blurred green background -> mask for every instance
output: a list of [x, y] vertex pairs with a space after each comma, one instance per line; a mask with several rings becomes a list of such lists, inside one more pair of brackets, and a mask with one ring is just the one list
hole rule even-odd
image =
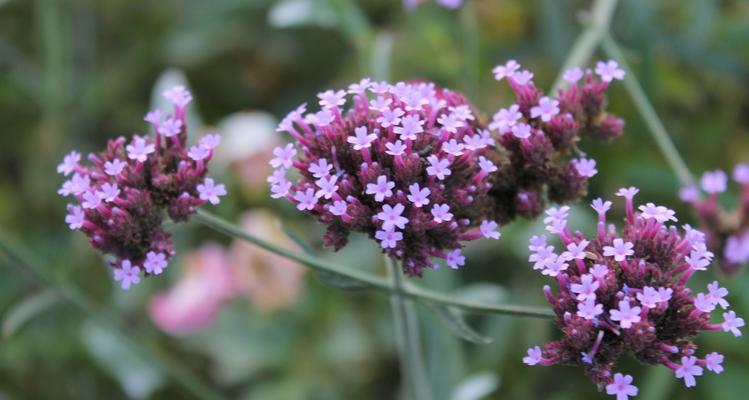
[[[263, 177], [267, 170], [248, 159], [264, 155], [256, 140], [289, 140], [273, 136], [273, 122], [301, 102], [314, 102], [317, 91], [346, 86], [364, 76], [394, 80], [425, 78], [464, 92], [488, 115], [513, 101], [510, 89], [492, 80], [491, 67], [512, 57], [536, 73], [536, 85], [549, 88], [581, 28], [579, 17], [591, 2], [572, 0], [476, 0], [453, 12], [429, 3], [407, 14], [398, 0], [281, 0], [143, 1], [121, 0], [0, 0], [0, 230], [25, 246], [39, 269], [35, 272], [0, 257], [0, 399], [194, 398], [208, 396], [249, 399], [396, 399], [400, 381], [387, 296], [338, 288], [309, 272], [284, 305], [269, 310], [258, 306], [263, 299], [243, 296], [223, 302], [215, 322], [185, 335], [170, 335], [157, 328], [148, 312], [152, 297], [185, 277], [181, 267], [188, 250], [209, 241], [229, 246], [231, 241], [197, 224], [174, 226], [178, 257], [163, 276], [146, 280], [129, 293], [117, 289], [99, 254], [64, 224], [65, 201], [55, 194], [63, 179], [53, 169], [68, 150], [98, 151], [110, 137], [145, 131], [142, 119], [151, 106], [155, 86], [186, 79], [197, 101], [192, 105], [195, 132], [218, 128], [236, 151], [223, 157], [212, 173], [229, 186], [231, 197], [214, 211], [235, 222], [245, 209], [271, 208], [321, 256], [341, 265], [383, 272], [376, 244], [358, 237], [338, 255], [320, 248], [320, 229], [288, 205], [269, 200]], [[611, 30], [692, 171], [730, 167], [749, 159], [749, 2], [740, 0], [623, 0], [615, 13]], [[483, 346], [460, 340], [428, 307], [419, 308], [430, 382], [436, 399], [605, 399], [577, 368], [530, 368], [519, 362], [528, 347], [559, 336], [550, 321], [473, 315], [467, 321], [494, 342]], [[600, 163], [588, 197], [609, 196], [621, 185], [641, 187], [639, 198], [676, 208], [683, 222], [695, 222], [676, 196], [678, 184], [620, 82], [610, 88], [610, 110], [626, 119], [625, 135], [608, 146], [584, 142], [581, 147]], [[420, 284], [449, 292], [463, 286], [462, 295], [492, 301], [546, 305], [540, 288], [546, 281], [525, 262], [527, 237], [540, 227], [532, 223], [517, 223], [504, 228], [499, 244], [479, 243], [468, 248], [469, 263], [459, 272], [444, 269], [428, 272]], [[642, 399], [744, 399], [749, 390], [749, 339], [708, 332], [697, 339], [703, 352], [716, 351], [726, 354], [725, 373], [700, 377], [696, 388], [687, 391], [666, 367], [643, 367], [626, 358], [617, 370], [634, 375]], [[723, 278], [737, 314], [749, 316], [749, 277], [746, 271], [730, 280]], [[573, 225], [592, 227], [590, 209], [583, 203], [573, 213]], [[701, 286], [716, 277], [712, 271], [692, 279]]]

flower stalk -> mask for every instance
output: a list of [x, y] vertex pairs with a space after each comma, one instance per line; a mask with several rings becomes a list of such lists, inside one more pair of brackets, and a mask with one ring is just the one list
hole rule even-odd
[[264, 240], [248, 233], [237, 226], [210, 213], [199, 209], [193, 220], [226, 235], [244, 240], [286, 258], [297, 262], [315, 270], [325, 272], [356, 281], [372, 289], [383, 292], [400, 292], [404, 296], [411, 299], [457, 307], [470, 312], [509, 315], [522, 317], [541, 318], [553, 318], [553, 313], [548, 308], [531, 306], [508, 304], [492, 304], [472, 302], [403, 282], [401, 287], [396, 288], [387, 279], [359, 270], [331, 265], [312, 257], [294, 252]]

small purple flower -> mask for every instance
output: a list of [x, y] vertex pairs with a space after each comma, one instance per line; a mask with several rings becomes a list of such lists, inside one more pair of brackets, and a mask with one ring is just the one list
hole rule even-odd
[[335, 119], [334, 113], [333, 115], [328, 109], [324, 109], [311, 116], [310, 121], [314, 124], [319, 128], [323, 128], [329, 126]]
[[399, 108], [391, 109], [388, 108], [382, 111], [381, 116], [376, 119], [376, 120], [382, 127], [387, 129], [391, 126], [394, 126], [400, 123], [401, 118], [404, 114], [403, 110]]
[[102, 184], [101, 189], [98, 193], [98, 197], [99, 197], [106, 202], [111, 202], [115, 200], [120, 194], [120, 190], [117, 184], [113, 183], [106, 182]]
[[225, 187], [223, 184], [216, 185], [214, 180], [211, 178], [205, 178], [204, 183], [202, 184], [198, 184], [196, 188], [199, 194], [199, 198], [205, 201], [209, 201], [211, 204], [216, 205], [220, 203], [219, 196], [223, 196], [227, 194]]
[[543, 359], [542, 355], [542, 351], [539, 346], [535, 346], [528, 349], [527, 352], [527, 356], [523, 358], [523, 362], [529, 366], [533, 366], [541, 363]]
[[548, 122], [556, 115], [560, 113], [559, 105], [559, 101], [545, 96], [540, 99], [538, 105], [531, 108], [530, 112], [532, 118], [540, 118], [543, 122]]
[[630, 201], [634, 198], [634, 197], [639, 191], [640, 190], [634, 187], [630, 187], [628, 188], [622, 188], [618, 190], [615, 194], [616, 196], [623, 197]]
[[334, 175], [334, 176], [325, 177], [321, 178], [315, 182], [319, 189], [314, 195], [319, 198], [331, 199], [337, 191], [339, 186], [336, 184], [338, 177]]
[[286, 197], [290, 192], [292, 185], [292, 183], [288, 181], [281, 181], [271, 186], [271, 198], [276, 199]]
[[376, 218], [382, 222], [382, 229], [386, 231], [389, 230], [394, 230], [396, 227], [400, 229], [405, 229], [405, 225], [409, 222], [408, 218], [401, 216], [406, 207], [399, 203], [394, 206], [387, 204], [383, 205], [382, 211], [376, 215]]
[[492, 71], [496, 80], [499, 81], [507, 77], [513, 77], [515, 73], [521, 66], [514, 60], [512, 59], [507, 61], [504, 65], [499, 65], [495, 67]]
[[289, 143], [284, 147], [276, 147], [273, 151], [274, 158], [270, 160], [270, 164], [273, 168], [277, 168], [282, 166], [285, 168], [291, 168], [293, 161], [292, 161], [296, 153], [293, 144]]
[[523, 116], [517, 104], [512, 104], [508, 109], [500, 109], [493, 117], [493, 122], [489, 125], [489, 129], [498, 131], [499, 133], [503, 134], [511, 131], [513, 126], [515, 126]]
[[449, 267], [453, 269], [457, 269], [465, 264], [465, 258], [462, 254], [461, 249], [455, 249], [447, 254], [446, 261]]
[[602, 264], [595, 264], [591, 270], [590, 269], [590, 274], [594, 276], [596, 279], [600, 280], [604, 279], [607, 274], [608, 274], [609, 270], [607, 266]]
[[564, 71], [563, 75], [563, 79], [571, 84], [574, 84], [578, 82], [583, 76], [583, 70], [579, 67], [574, 67], [576, 68], [569, 69]]
[[623, 80], [625, 75], [625, 71], [619, 68], [619, 66], [617, 62], [613, 60], [610, 60], [606, 62], [600, 61], [596, 63], [595, 73], [599, 75], [602, 81], [606, 82], [610, 82], [615, 79], [618, 80]]
[[364, 149], [371, 147], [371, 143], [377, 139], [377, 134], [373, 133], [369, 134], [367, 132], [367, 127], [358, 127], [354, 129], [355, 133], [355, 136], [351, 136], [347, 138], [348, 143], [352, 143], [354, 150], [358, 151]]
[[133, 266], [130, 261], [125, 259], [120, 262], [120, 267], [114, 269], [114, 280], [120, 282], [121, 282], [121, 288], [124, 290], [128, 290], [134, 284], [138, 284], [140, 281], [139, 269], [137, 266]]
[[132, 144], [125, 146], [128, 154], [128, 158], [141, 162], [145, 162], [149, 154], [154, 153], [156, 147], [151, 143], [147, 143], [146, 139], [136, 136], [133, 140]]
[[385, 147], [387, 149], [385, 153], [395, 157], [395, 156], [399, 156], [402, 155], [406, 151], [406, 147], [401, 140], [397, 140], [393, 143], [386, 143]]
[[528, 139], [531, 135], [531, 125], [523, 123], [515, 124], [511, 129], [512, 135], [519, 139]]
[[91, 191], [87, 191], [82, 194], [83, 200], [81, 204], [84, 209], [94, 209], [98, 207], [101, 203], [101, 198], [98, 192]]
[[162, 114], [160, 110], [156, 109], [149, 112], [147, 114], [144, 118], [144, 121], [148, 122], [154, 125], [158, 125], [161, 119]]
[[680, 189], [679, 193], [679, 197], [682, 201], [687, 202], [697, 202], [700, 198], [700, 194], [699, 190], [696, 186], [692, 185], [688, 185]]
[[581, 317], [587, 320], [594, 320], [603, 313], [603, 304], [596, 304], [595, 298], [588, 298], [577, 305], [578, 310], [576, 314]]
[[407, 115], [401, 119], [401, 126], [396, 126], [393, 130], [393, 132], [399, 135], [402, 140], [417, 140], [417, 134], [424, 132], [423, 126], [424, 122], [420, 119], [418, 115]]
[[329, 210], [333, 215], [340, 216], [344, 215], [347, 211], [348, 205], [345, 201], [341, 200], [336, 200], [338, 201], [334, 201], [333, 205], [329, 208]]
[[675, 213], [674, 211], [663, 206], [657, 206], [653, 203], [648, 203], [644, 205], [640, 205], [638, 209], [641, 211], [641, 217], [645, 219], [654, 219], [659, 222], [663, 223], [668, 221], [672, 221], [676, 222]]
[[69, 226], [70, 230], [75, 230], [80, 229], [83, 225], [85, 221], [85, 214], [80, 206], [72, 205], [68, 205], [69, 214], [65, 216], [65, 221]]
[[442, 147], [442, 151], [453, 156], [458, 156], [462, 155], [465, 147], [462, 143], [458, 143], [455, 139], [452, 139], [443, 143]]
[[734, 169], [732, 174], [734, 181], [742, 185], [749, 185], [749, 164], [737, 164]]
[[112, 176], [116, 176], [120, 174], [127, 164], [127, 163], [118, 159], [113, 159], [115, 160], [105, 162], [104, 167], [105, 173]]
[[379, 240], [383, 249], [396, 248], [397, 243], [403, 239], [403, 234], [404, 233], [392, 230], [380, 230], [376, 231], [375, 236], [376, 239]]
[[656, 289], [648, 286], [642, 287], [642, 292], [637, 293], [636, 297], [642, 306], [649, 308], [656, 308], [657, 304], [661, 302], [661, 297]]
[[182, 121], [178, 119], [174, 118], [169, 118], [162, 123], [158, 128], [158, 132], [166, 137], [172, 137], [177, 135], [181, 132], [182, 126]]
[[438, 118], [437, 122], [448, 132], [456, 133], [460, 127], [461, 129], [466, 123], [459, 118], [457, 118], [455, 114], [444, 114]]
[[612, 383], [606, 385], [606, 390], [607, 394], [616, 396], [616, 400], [627, 400], [631, 396], [637, 396], [638, 392], [638, 388], [634, 385], [632, 385], [633, 377], [630, 375], [623, 375], [620, 373], [615, 373]]
[[522, 70], [522, 71], [514, 73], [511, 78], [516, 84], [521, 86], [525, 86], [532, 82], [532, 78], [535, 77], [533, 73], [527, 70]]
[[718, 170], [713, 171], [709, 171], [704, 173], [700, 181], [700, 184], [703, 190], [708, 193], [713, 194], [721, 193], [725, 191], [727, 186], [727, 176], [724, 171]]
[[318, 203], [318, 199], [315, 195], [315, 190], [310, 188], [309, 188], [304, 191], [297, 191], [293, 198], [297, 201], [297, 209], [301, 211], [308, 210], [313, 210]]
[[613, 257], [616, 261], [620, 262], [624, 261], [626, 257], [634, 254], [634, 250], [632, 250], [634, 244], [630, 242], [624, 242], [621, 238], [617, 238], [612, 241], [612, 246], [603, 246], [604, 253], [602, 254], [606, 257]]
[[705, 359], [705, 366], [708, 370], [713, 372], [719, 374], [724, 371], [722, 364], [724, 360], [724, 356], [716, 352], [713, 352], [706, 355], [704, 361]]
[[329, 109], [342, 106], [345, 104], [345, 100], [346, 92], [342, 90], [335, 91], [331, 90], [328, 90], [324, 92], [317, 95], [320, 100], [319, 102], [320, 106], [326, 109]]
[[629, 301], [624, 300], [619, 302], [619, 309], [614, 309], [610, 310], [610, 316], [611, 320], [615, 321], [619, 321], [619, 324], [622, 329], [628, 329], [632, 327], [632, 324], [640, 322], [641, 320], [640, 314], [641, 308], [637, 306], [633, 307], [630, 307]]
[[729, 311], [723, 314], [724, 322], [720, 325], [724, 332], [731, 332], [734, 336], [739, 337], [743, 334], [739, 329], [744, 326], [745, 322], [743, 318], [737, 317], [735, 311]]
[[499, 240], [502, 234], [498, 231], [498, 224], [494, 221], [487, 220], [483, 220], [480, 226], [480, 230], [482, 234], [485, 238]]
[[57, 166], [57, 172], [66, 176], [75, 171], [76, 167], [78, 167], [78, 162], [80, 161], [81, 157], [80, 153], [74, 151], [69, 152], [64, 158], [63, 162]]
[[201, 138], [198, 145], [208, 150], [212, 150], [216, 149], [219, 145], [221, 141], [220, 136], [216, 133], [210, 133], [212, 134], [207, 134]]
[[710, 313], [714, 310], [716, 305], [712, 298], [702, 293], [698, 293], [694, 300], [694, 306], [699, 310], [706, 313]]
[[384, 201], [385, 198], [389, 198], [393, 193], [392, 189], [395, 187], [395, 182], [389, 181], [385, 175], [380, 175], [377, 179], [376, 183], [367, 184], [366, 194], [374, 195], [375, 201], [380, 202]]
[[177, 108], [183, 108], [192, 101], [193, 98], [190, 92], [183, 86], [174, 86], [162, 92], [162, 96], [173, 103]]
[[712, 300], [716, 304], [721, 306], [721, 308], [725, 310], [729, 307], [729, 303], [723, 298], [728, 295], [728, 289], [720, 287], [718, 281], [714, 281], [708, 285], [708, 295]]
[[430, 176], [436, 176], [440, 180], [444, 180], [446, 176], [450, 176], [452, 172], [449, 167], [450, 165], [450, 161], [446, 159], [441, 159], [434, 155], [430, 155], [427, 159], [430, 165], [426, 170], [427, 174]]
[[453, 215], [450, 211], [450, 207], [446, 204], [436, 204], [431, 208], [431, 213], [433, 217], [434, 222], [440, 223], [453, 220]]
[[311, 163], [307, 170], [312, 173], [313, 177], [320, 179], [326, 177], [330, 175], [330, 170], [334, 167], [328, 163], [327, 159], [322, 158], [316, 163]]
[[571, 160], [572, 164], [580, 175], [587, 178], [591, 178], [596, 175], [598, 171], [596, 168], [596, 161], [592, 159], [581, 158]]
[[188, 151], [188, 157], [197, 162], [202, 161], [207, 158], [212, 154], [209, 152], [211, 151], [200, 145], [191, 147]]
[[591, 206], [596, 212], [600, 216], [605, 215], [608, 210], [610, 210], [612, 203], [611, 201], [604, 201], [600, 198], [596, 198], [591, 204]]
[[414, 183], [409, 186], [409, 193], [406, 198], [414, 205], [412, 206], [419, 208], [430, 203], [429, 196], [431, 192], [429, 188], [420, 188], [419, 183]]
[[584, 301], [589, 299], [596, 300], [596, 291], [599, 287], [599, 282], [597, 282], [591, 274], [585, 274], [580, 277], [580, 284], [573, 283], [570, 288], [570, 292], [577, 294], [577, 301]]
[[151, 251], [146, 254], [146, 259], [144, 262], [143, 266], [147, 273], [155, 275], [160, 275], [167, 266], [167, 262], [166, 257], [163, 253], [158, 253]]
[[696, 384], [695, 376], [701, 376], [703, 373], [703, 369], [696, 365], [698, 361], [696, 357], [692, 356], [686, 356], [681, 358], [682, 364], [678, 366], [675, 370], [675, 374], [677, 378], [684, 380], [686, 387], [694, 387]]

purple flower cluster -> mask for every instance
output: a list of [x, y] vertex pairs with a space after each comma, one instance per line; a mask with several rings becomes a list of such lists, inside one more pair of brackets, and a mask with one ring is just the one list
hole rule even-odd
[[[479, 128], [472, 108], [460, 93], [437, 87], [434, 83], [376, 82], [365, 79], [344, 90], [329, 90], [318, 95], [321, 108], [317, 113], [307, 113], [305, 104], [290, 113], [281, 123], [278, 130], [290, 133], [297, 142], [274, 150], [275, 157], [270, 163], [276, 170], [270, 177], [272, 197], [289, 199], [301, 211], [311, 214], [328, 227], [323, 243], [338, 249], [344, 246], [351, 231], [362, 232], [379, 242], [384, 253], [402, 261], [403, 270], [411, 276], [421, 276], [423, 268], [437, 268], [431, 257], [443, 258], [451, 268], [458, 268], [466, 262], [461, 253], [461, 242], [485, 237], [499, 239], [498, 223], [484, 218], [489, 207], [489, 176], [498, 169], [487, 157], [494, 142], [489, 133]], [[293, 181], [286, 175], [293, 167], [301, 178]]]
[[174, 104], [174, 113], [163, 118], [159, 110], [152, 111], [144, 118], [155, 130], [155, 137], [134, 135], [128, 142], [123, 136], [109, 141], [106, 149], [99, 154], [88, 154], [89, 166], [80, 165], [81, 154], [75, 151], [68, 154], [57, 168], [58, 173], [72, 177], [64, 183], [58, 192], [61, 196], [71, 197], [79, 203], [66, 206], [69, 213], [65, 219], [71, 229], [84, 232], [94, 247], [113, 257], [110, 263], [114, 270], [114, 277], [124, 290], [140, 282], [141, 271], [147, 276], [161, 274], [174, 254], [171, 234], [162, 228], [164, 210], [174, 222], [185, 222], [197, 207], [207, 202], [218, 205], [220, 196], [226, 195], [225, 187], [206, 175], [207, 165], [220, 141], [218, 134], [207, 134], [194, 146], [187, 148], [187, 126], [185, 118], [185, 108], [193, 98], [181, 85], [165, 91], [162, 95]]
[[734, 273], [749, 262], [749, 164], [737, 164], [733, 171], [733, 180], [741, 186], [739, 205], [732, 211], [725, 210], [721, 205], [718, 198], [719, 194], [727, 191], [728, 177], [726, 173], [720, 170], [710, 171], [704, 173], [699, 182], [699, 186], [688, 186], [681, 189], [680, 198], [692, 205], [701, 227], [706, 234], [706, 240], [708, 248], [717, 254], [718, 264], [724, 273]]
[[506, 79], [516, 95], [516, 103], [501, 109], [493, 117], [488, 129], [497, 134], [499, 144], [491, 158], [503, 173], [493, 175], [491, 194], [494, 199], [494, 218], [503, 224], [518, 217], [535, 218], [544, 210], [546, 199], [562, 204], [578, 200], [587, 194], [587, 181], [597, 173], [595, 160], [583, 157], [570, 160], [569, 156], [576, 148], [576, 144], [584, 135], [600, 140], [609, 140], [622, 134], [624, 124], [622, 120], [605, 111], [606, 101], [605, 91], [613, 79], [623, 80], [624, 72], [615, 61], [599, 62], [594, 71], [577, 68], [566, 71], [563, 76], [570, 86], [560, 91], [556, 97], [545, 96], [533, 83], [533, 73], [523, 69], [514, 59], [493, 69], [496, 80]]
[[[728, 292], [716, 282], [709, 284], [705, 293], [693, 294], [686, 284], [695, 271], [705, 270], [714, 256], [706, 247], [704, 234], [686, 225], [682, 233], [668, 222], [676, 222], [675, 213], [668, 208], [648, 203], [634, 210], [633, 197], [639, 191], [635, 188], [626, 188], [616, 193], [626, 200], [626, 218], [620, 235], [613, 224], [607, 226], [606, 213], [613, 203], [599, 199], [594, 200], [592, 206], [598, 215], [597, 234], [588, 240], [580, 231], [574, 233], [567, 227], [568, 207], [552, 208], [546, 211], [546, 229], [559, 237], [564, 248], [560, 254], [544, 235], [531, 237], [530, 246], [532, 267], [557, 280], [560, 289], [555, 294], [547, 284], [543, 289], [557, 317], [556, 323], [565, 335], [562, 339], [529, 349], [523, 361], [529, 365], [565, 364], [582, 366], [589, 377], [602, 389], [622, 400], [638, 393], [631, 376], [611, 372], [620, 356], [628, 351], [644, 364], [662, 364], [673, 370], [677, 378], [683, 379], [687, 387], [695, 386], [695, 377], [703, 374], [704, 369], [717, 373], [722, 372], [723, 355], [711, 352], [702, 358], [696, 356], [697, 347], [691, 339], [701, 331], [722, 330], [740, 336], [745, 321], [726, 309], [729, 305], [725, 298]], [[723, 310], [723, 323], [710, 323], [711, 312], [719, 307]]]

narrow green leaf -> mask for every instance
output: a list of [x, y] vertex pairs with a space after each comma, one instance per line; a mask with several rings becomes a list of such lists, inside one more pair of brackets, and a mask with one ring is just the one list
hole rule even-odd
[[463, 314], [458, 310], [456, 308], [439, 304], [430, 303], [429, 306], [446, 324], [450, 328], [453, 333], [467, 341], [478, 344], [488, 344], [494, 340], [477, 332], [472, 328], [468, 324], [463, 317]]
[[27, 323], [35, 317], [48, 309], [54, 305], [60, 300], [60, 296], [56, 292], [49, 290], [44, 290], [30, 295], [24, 298], [10, 308], [2, 322], [2, 333], [3, 337], [7, 338], [13, 335], [17, 332]]

